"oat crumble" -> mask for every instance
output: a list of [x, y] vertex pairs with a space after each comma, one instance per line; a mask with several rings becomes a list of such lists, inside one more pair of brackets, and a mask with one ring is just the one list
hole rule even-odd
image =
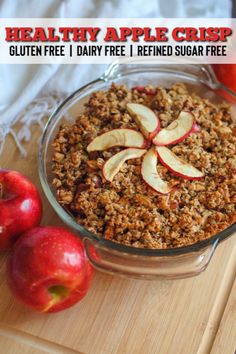
[[[54, 150], [53, 163], [53, 185], [56, 190], [58, 202], [73, 214], [77, 222], [101, 237], [130, 246], [142, 248], [163, 249], [189, 245], [210, 237], [234, 223], [236, 218], [236, 124], [228, 103], [215, 104], [194, 94], [190, 94], [184, 84], [176, 84], [168, 89], [148, 86], [143, 89], [129, 89], [123, 85], [112, 84], [108, 91], [100, 91], [92, 94], [83, 112], [73, 125], [62, 125], [53, 143]], [[200, 132], [190, 135], [183, 141], [170, 148], [175, 154], [202, 171], [206, 175], [202, 180], [192, 181], [176, 176], [159, 163], [157, 167], [159, 175], [173, 187], [169, 195], [161, 195], [149, 188], [142, 179], [140, 172], [142, 158], [129, 160], [125, 163], [112, 182], [106, 181], [102, 174], [102, 167], [105, 161], [116, 153], [122, 150], [119, 146], [108, 150], [88, 153], [86, 149], [88, 145], [95, 137], [115, 128], [129, 128], [138, 130], [136, 123], [128, 112], [126, 106], [130, 102], [144, 104], [158, 114], [163, 128], [170, 124], [178, 115], [181, 110], [187, 107], [194, 115], [197, 123], [201, 128]]]

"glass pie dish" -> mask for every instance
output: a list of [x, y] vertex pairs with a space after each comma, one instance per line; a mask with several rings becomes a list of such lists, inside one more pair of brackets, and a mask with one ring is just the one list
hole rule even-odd
[[109, 66], [107, 70], [101, 77], [77, 90], [56, 109], [49, 119], [44, 131], [39, 148], [39, 173], [42, 186], [47, 198], [58, 215], [83, 241], [88, 258], [95, 268], [102, 271], [140, 278], [182, 278], [196, 275], [205, 270], [211, 259], [218, 244], [236, 231], [236, 223], [221, 232], [207, 239], [185, 247], [162, 249], [148, 249], [126, 246], [103, 238], [87, 230], [74, 219], [73, 215], [61, 206], [56, 199], [56, 191], [52, 184], [52, 158], [53, 152], [52, 143], [60, 125], [64, 123], [72, 124], [83, 109], [84, 104], [92, 93], [99, 90], [106, 90], [112, 82], [125, 84], [130, 88], [142, 85], [157, 85], [168, 87], [177, 82], [185, 83], [189, 89], [213, 101], [220, 100], [216, 92], [225, 88], [215, 79], [214, 74], [208, 66], [198, 65], [158, 65], [154, 63], [144, 64], [138, 63], [134, 60], [122, 64], [116, 63]]

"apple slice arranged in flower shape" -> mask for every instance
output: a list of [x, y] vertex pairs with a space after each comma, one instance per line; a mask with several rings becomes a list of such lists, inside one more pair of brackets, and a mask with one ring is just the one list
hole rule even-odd
[[192, 113], [185, 111], [181, 111], [178, 118], [172, 122], [169, 126], [163, 129], [154, 137], [153, 142], [155, 145], [160, 146], [175, 144], [182, 141], [183, 140], [192, 133], [196, 126], [194, 117]]
[[126, 161], [130, 159], [139, 158], [148, 150], [143, 149], [133, 148], [128, 148], [126, 149], [121, 151], [113, 156], [107, 160], [103, 166], [103, 175], [106, 180], [111, 182], [115, 176], [117, 174], [124, 163]]
[[147, 107], [141, 104], [133, 103], [128, 103], [127, 106], [128, 111], [130, 114], [134, 119], [139, 127], [141, 131], [148, 140], [152, 140], [157, 133], [159, 132], [160, 128], [160, 121], [156, 114], [150, 109]]
[[147, 144], [142, 134], [132, 129], [114, 129], [112, 130], [102, 134], [94, 139], [87, 147], [87, 151], [89, 152], [96, 151], [103, 151], [112, 147], [120, 146], [125, 147], [130, 147], [145, 148]]
[[[165, 145], [175, 144], [185, 139], [191, 133], [195, 133], [201, 130], [195, 121], [194, 116], [191, 112], [184, 111], [180, 112], [179, 117], [168, 126], [167, 128], [160, 130], [160, 121], [156, 114], [149, 108], [141, 104], [133, 103], [128, 103], [127, 109], [139, 127], [143, 135], [139, 132], [132, 129], [114, 129], [96, 137], [87, 147], [87, 152], [98, 151], [103, 151], [115, 146], [126, 147], [126, 149], [119, 152], [110, 158], [104, 163], [102, 171], [104, 177], [107, 181], [112, 182], [115, 176], [119, 171], [124, 163], [129, 159], [140, 158], [144, 155], [141, 168], [141, 174], [143, 179], [151, 189], [164, 195], [170, 193], [171, 189], [170, 185], [166, 182], [162, 180], [157, 171], [158, 160], [170, 171], [184, 179], [195, 180], [203, 178], [204, 174], [200, 171], [177, 156], [170, 150]], [[151, 145], [150, 140], [154, 145], [148, 151], [145, 149]]]
[[157, 171], [157, 167], [158, 159], [157, 154], [154, 147], [152, 147], [144, 156], [141, 169], [141, 174], [143, 179], [153, 190], [162, 194], [168, 194], [171, 190], [171, 189], [168, 185], [168, 183], [162, 180]]
[[158, 147], [156, 147], [156, 151], [158, 155], [160, 161], [168, 170], [177, 175], [182, 177], [183, 179], [196, 180], [200, 179], [204, 177], [204, 174], [200, 171], [194, 167], [178, 157], [170, 150], [166, 147], [162, 146]]

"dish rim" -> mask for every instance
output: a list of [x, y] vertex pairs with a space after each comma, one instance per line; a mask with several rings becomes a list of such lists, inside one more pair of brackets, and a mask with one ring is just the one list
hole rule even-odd
[[[44, 161], [45, 155], [45, 144], [48, 136], [48, 132], [59, 114], [71, 101], [79, 97], [86, 90], [100, 82], [102, 83], [115, 78], [113, 77], [109, 78], [106, 74], [112, 72], [112, 68], [116, 64], [112, 64], [108, 69], [101, 77], [81, 87], [63, 100], [62, 102], [54, 111], [50, 116], [46, 124], [41, 138], [39, 143], [38, 160], [38, 168], [40, 180], [44, 193], [50, 204], [61, 219], [70, 227], [77, 231], [82, 238], [87, 238], [97, 243], [102, 247], [119, 253], [124, 253], [137, 256], [150, 256], [154, 257], [165, 256], [172, 256], [181, 255], [194, 252], [197, 252], [209, 246], [215, 247], [222, 241], [236, 232], [236, 223], [234, 223], [225, 229], [213, 236], [190, 245], [175, 248], [157, 249], [139, 248], [125, 245], [109, 240], [107, 240], [91, 232], [81, 225], [76, 222], [72, 215], [61, 206], [54, 195], [47, 177], [46, 169]], [[184, 76], [193, 79], [198, 80], [198, 82], [207, 85], [210, 90], [215, 86], [214, 89], [224, 88], [224, 86], [218, 83], [213, 81], [209, 83], [208, 81], [201, 80], [196, 76], [188, 74], [184, 74]], [[178, 70], [172, 70], [172, 72], [178, 73]], [[119, 76], [128, 76], [127, 72], [126, 74]], [[171, 69], [166, 71], [170, 73]], [[161, 72], [166, 72], [162, 70]]]

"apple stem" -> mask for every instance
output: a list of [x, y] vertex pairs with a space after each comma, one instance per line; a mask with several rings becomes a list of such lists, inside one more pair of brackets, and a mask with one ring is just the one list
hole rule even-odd
[[65, 286], [61, 285], [54, 285], [56, 286], [51, 286], [48, 290], [51, 295], [52, 295], [55, 300], [59, 300], [66, 297], [68, 294], [68, 290]]
[[51, 286], [48, 290], [51, 296], [51, 299], [44, 309], [42, 309], [42, 312], [47, 312], [55, 305], [62, 300], [69, 294], [68, 290], [65, 286], [61, 285], [54, 285], [56, 286]]

